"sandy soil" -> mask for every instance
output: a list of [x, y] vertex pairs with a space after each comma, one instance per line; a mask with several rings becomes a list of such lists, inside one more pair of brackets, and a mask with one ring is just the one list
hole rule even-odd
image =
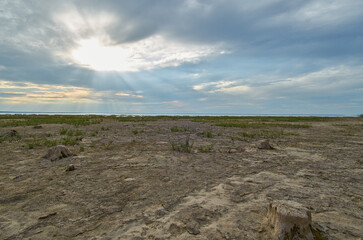
[[[285, 129], [281, 136], [269, 140], [274, 150], [260, 150], [254, 145], [262, 137], [235, 138], [244, 129], [238, 128], [217, 127], [212, 123], [193, 122], [188, 120], [162, 120], [147, 122], [120, 122], [106, 118], [101, 124], [77, 127], [69, 125], [42, 125], [42, 129], [35, 129], [31, 126], [0, 128], [0, 135], [14, 128], [23, 138], [16, 141], [4, 141], [0, 143], [0, 239], [267, 239], [263, 224], [269, 203], [274, 200], [292, 200], [302, 204], [311, 210], [313, 225], [322, 232], [327, 239], [363, 239], [363, 118], [345, 118], [338, 121], [310, 122], [311, 128]], [[42, 158], [47, 152], [48, 147], [39, 145], [30, 150], [27, 143], [38, 137], [57, 139], [61, 137], [59, 132], [61, 128], [82, 130], [84, 134], [83, 140], [76, 145], [68, 148], [78, 156], [52, 161]], [[171, 142], [183, 142], [189, 136], [193, 146], [190, 153], [171, 150]], [[70, 163], [75, 166], [74, 172], [65, 170]], [[177, 126], [183, 131], [171, 132], [172, 126]], [[210, 131], [213, 136], [205, 137], [204, 131]]]

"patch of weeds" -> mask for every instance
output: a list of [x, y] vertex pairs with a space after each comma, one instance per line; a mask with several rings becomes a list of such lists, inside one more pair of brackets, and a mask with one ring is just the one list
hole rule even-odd
[[171, 132], [185, 132], [191, 130], [187, 127], [185, 127], [181, 128], [180, 126], [180, 128], [176, 126], [171, 127]]
[[51, 133], [47, 133], [46, 136], [47, 137], [51, 137], [53, 135]]
[[194, 143], [190, 141], [189, 135], [185, 140], [186, 141], [177, 141], [179, 142], [170, 141], [171, 147], [171, 148], [173, 151], [184, 152], [191, 153], [193, 146]]
[[42, 144], [42, 142], [38, 140], [33, 140], [35, 141], [29, 142], [27, 144], [27, 148], [29, 149], [33, 149], [38, 146], [41, 146]]
[[70, 137], [74, 135], [74, 131], [69, 129], [66, 134], [66, 135]]
[[68, 137], [66, 138], [62, 138], [60, 142], [61, 142], [62, 145], [68, 145], [73, 146], [77, 144], [78, 144], [79, 141], [82, 141], [83, 137], [79, 137], [71, 138], [73, 137]]
[[104, 145], [104, 149], [107, 150], [113, 150], [115, 148], [115, 144], [114, 146], [113, 141], [109, 141], [108, 143]]
[[159, 126], [156, 131], [156, 133], [161, 134], [162, 132], [161, 128]]
[[211, 152], [213, 149], [213, 145], [206, 145], [202, 146], [199, 146], [198, 150], [201, 152], [205, 152], [203, 153], [207, 152]]
[[171, 132], [178, 132], [179, 130], [180, 129], [176, 126], [172, 126], [174, 127], [171, 127]]
[[9, 137], [0, 137], [0, 142], [4, 142], [6, 141], [10, 142], [19, 141], [23, 138], [22, 137], [21, 135], [17, 133], [15, 136]]
[[52, 147], [57, 145], [57, 140], [49, 140], [45, 139], [44, 141], [43, 139], [42, 145], [49, 147]]
[[76, 130], [74, 134], [74, 136], [82, 136], [85, 134], [80, 130]]
[[213, 136], [212, 132], [208, 130], [209, 131], [204, 131], [203, 134], [204, 137], [209, 138], [213, 138]]
[[256, 137], [256, 134], [245, 132], [240, 132], [239, 135], [245, 138], [252, 138]]
[[27, 143], [27, 148], [30, 149], [34, 149], [35, 145], [34, 143]]
[[60, 134], [61, 135], [66, 135], [66, 134], [68, 130], [69, 129], [62, 128], [62, 130], [61, 128], [59, 132]]
[[92, 132], [91, 135], [92, 136], [97, 136], [98, 132], [97, 130], [96, 130]]
[[144, 131], [145, 130], [134, 129], [133, 131], [132, 129], [132, 133], [135, 135], [139, 133], [143, 133]]
[[111, 128], [110, 127], [106, 127], [102, 126], [101, 129], [103, 131], [107, 131]]
[[80, 146], [79, 149], [80, 152], [84, 152], [85, 148], [84, 150], [84, 146]]

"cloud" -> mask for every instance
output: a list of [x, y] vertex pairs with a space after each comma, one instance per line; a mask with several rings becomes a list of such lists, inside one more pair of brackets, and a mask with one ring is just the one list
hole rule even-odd
[[195, 63], [207, 56], [220, 54], [220, 47], [218, 46], [199, 45], [187, 44], [166, 39], [163, 36], [157, 35], [136, 42], [117, 45], [104, 46], [98, 39], [81, 40], [78, 47], [71, 52], [73, 60], [77, 63], [81, 65], [97, 71], [131, 71], [150, 70], [156, 68], [160, 68], [172, 66], [175, 67], [187, 62]]
[[219, 92], [230, 94], [241, 94], [250, 90], [250, 87], [248, 86], [235, 86], [231, 87], [224, 87], [214, 90], [210, 91], [210, 93], [214, 93]]
[[199, 90], [203, 90], [207, 88], [209, 89], [211, 88], [215, 88], [219, 89], [233, 84], [237, 82], [235, 81], [227, 81], [221, 80], [223, 81], [209, 82], [200, 84], [193, 86], [193, 89], [199, 91]]
[[[108, 103], [116, 109], [129, 110], [123, 103], [136, 102], [140, 111], [159, 111], [164, 107], [163, 103], [177, 101], [172, 111], [226, 111], [244, 112], [248, 108], [246, 101], [262, 111], [296, 108], [292, 105], [299, 102], [301, 109], [309, 109], [303, 105], [308, 101], [315, 106], [324, 106], [332, 111], [336, 109], [323, 104], [329, 102], [362, 107], [361, 92], [363, 86], [360, 76], [363, 59], [362, 28], [363, 1], [357, 0], [308, 0], [304, 1], [274, 0], [247, 0], [242, 3], [238, 0], [182, 0], [178, 1], [150, 0], [131, 1], [121, 0], [64, 0], [42, 1], [13, 0], [0, 2], [0, 69], [1, 77], [9, 82], [1, 88], [3, 108], [12, 108], [5, 101], [18, 98], [17, 106], [27, 106], [26, 101], [38, 101], [43, 106], [49, 103], [61, 105], [67, 101], [67, 109], [72, 109], [73, 102], [91, 103], [89, 109], [97, 105], [102, 111]], [[71, 95], [63, 95], [62, 91], [74, 93], [72, 101], [63, 100], [56, 96], [63, 96], [67, 99], [72, 99]], [[357, 112], [352, 108], [344, 111]]]
[[125, 97], [139, 98], [143, 98], [143, 96], [141, 95], [134, 94], [130, 92], [119, 92], [115, 93], [116, 96]]
[[14, 83], [10, 81], [0, 80], [0, 102], [7, 104], [18, 104], [20, 105], [25, 103], [38, 104], [55, 104], [59, 105], [69, 103], [77, 104], [80, 103], [96, 103], [100, 101], [118, 101], [122, 102], [126, 101], [130, 101], [135, 98], [143, 98], [143, 96], [131, 91], [124, 92], [106, 91], [96, 91], [89, 88], [81, 87], [64, 86], [44, 84], [37, 84], [26, 82], [18, 82]]

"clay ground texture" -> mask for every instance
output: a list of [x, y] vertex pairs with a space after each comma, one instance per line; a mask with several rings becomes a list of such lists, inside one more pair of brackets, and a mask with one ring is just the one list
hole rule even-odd
[[[1, 117], [0, 135], [2, 139], [0, 143], [0, 239], [269, 239], [264, 224], [269, 203], [275, 200], [290, 200], [300, 203], [311, 211], [313, 225], [322, 232], [327, 239], [363, 239], [363, 118], [273, 118], [263, 117], [227, 118], [152, 117], [143, 119], [92, 116], [91, 122], [86, 124], [39, 121], [40, 128], [33, 128], [35, 123], [27, 122], [29, 118]], [[50, 147], [59, 144], [65, 145], [77, 155], [55, 161], [43, 158]], [[261, 150], [255, 146], [260, 139], [268, 139], [274, 150]], [[17, 131], [17, 137], [4, 136], [12, 129]], [[74, 172], [65, 170], [70, 163], [75, 166]]]

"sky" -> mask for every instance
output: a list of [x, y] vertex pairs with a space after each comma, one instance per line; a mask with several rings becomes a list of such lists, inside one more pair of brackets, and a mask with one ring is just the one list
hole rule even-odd
[[355, 116], [363, 113], [363, 0], [152, 0], [51, 0], [0, 0], [0, 111], [69, 112], [124, 114], [277, 115], [310, 115], [333, 114]]

